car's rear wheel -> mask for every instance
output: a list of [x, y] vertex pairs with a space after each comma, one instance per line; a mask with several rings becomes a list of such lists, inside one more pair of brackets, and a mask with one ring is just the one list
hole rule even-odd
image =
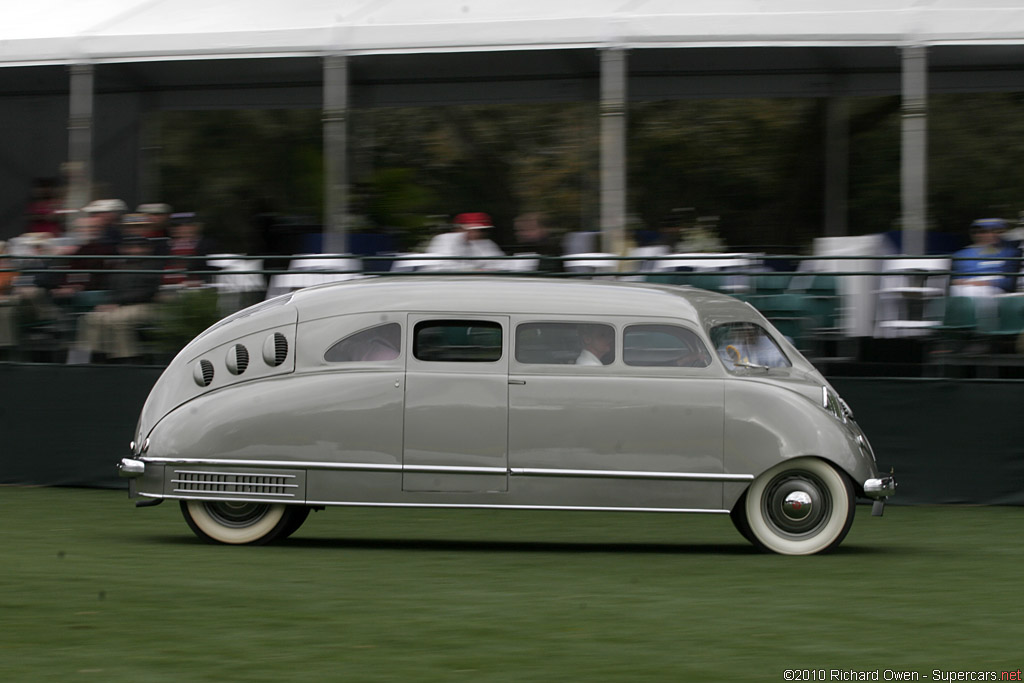
[[308, 514], [308, 508], [256, 502], [188, 500], [180, 503], [185, 520], [196, 535], [210, 542], [230, 544], [263, 544], [283, 538], [296, 530]]
[[287, 511], [289, 518], [288, 523], [278, 538], [279, 541], [287, 538], [300, 528], [307, 518], [312, 508], [301, 506], [290, 506]]
[[849, 478], [828, 463], [815, 458], [797, 458], [779, 464], [760, 475], [749, 488], [741, 502], [746, 524], [754, 543], [763, 549], [782, 554], [803, 555], [827, 552], [840, 544], [852, 524], [855, 508], [855, 495]]

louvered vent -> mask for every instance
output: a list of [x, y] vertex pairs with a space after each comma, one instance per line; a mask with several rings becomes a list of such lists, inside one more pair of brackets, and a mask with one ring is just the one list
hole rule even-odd
[[277, 332], [267, 338], [264, 344], [263, 355], [265, 362], [272, 367], [278, 367], [284, 363], [288, 355], [288, 341], [284, 334]]
[[299, 485], [294, 475], [282, 474], [252, 474], [222, 473], [210, 471], [176, 470], [172, 481], [175, 493], [206, 493], [230, 496], [272, 496], [293, 498]]
[[249, 353], [246, 347], [241, 344], [237, 344], [229, 349], [226, 360], [227, 367], [232, 374], [237, 375], [244, 373], [248, 366], [249, 362]]
[[214, 377], [214, 367], [212, 362], [204, 359], [198, 362], [194, 369], [194, 381], [201, 387], [206, 387], [210, 385]]

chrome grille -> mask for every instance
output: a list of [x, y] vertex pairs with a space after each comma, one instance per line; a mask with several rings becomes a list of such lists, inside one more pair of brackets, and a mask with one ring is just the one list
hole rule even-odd
[[171, 482], [175, 493], [203, 493], [229, 496], [295, 498], [300, 486], [299, 478], [294, 474], [274, 473], [235, 473], [204, 470], [175, 470]]

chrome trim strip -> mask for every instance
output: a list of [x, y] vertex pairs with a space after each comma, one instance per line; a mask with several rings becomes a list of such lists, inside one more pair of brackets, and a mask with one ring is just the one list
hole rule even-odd
[[186, 458], [148, 457], [143, 459], [146, 462], [173, 465], [177, 464], [234, 467], [277, 467], [289, 469], [315, 469], [338, 470], [376, 471], [387, 471], [402, 472], [402, 464], [354, 463], [339, 463], [319, 461], [244, 460], [205, 458]]
[[338, 506], [353, 507], [433, 508], [470, 509], [546, 510], [557, 511], [585, 511], [654, 512], [693, 513], [729, 514], [729, 510], [715, 509], [669, 508], [582, 506], [533, 505], [469, 504], [424, 503], [390, 503], [368, 502], [333, 502], [307, 501], [308, 505]]
[[519, 476], [576, 477], [593, 478], [653, 479], [666, 480], [697, 481], [719, 481], [724, 482], [753, 481], [754, 476], [745, 474], [704, 473], [641, 471], [596, 470], [584, 469], [530, 468], [511, 468], [511, 474]]
[[[405, 508], [469, 509], [518, 510], [576, 511], [611, 512], [651, 512], [729, 514], [729, 510], [719, 509], [629, 507], [583, 506], [485, 504], [445, 503], [360, 502], [354, 501], [324, 501], [304, 500], [301, 504], [309, 506], [342, 507]], [[197, 498], [189, 496], [169, 495], [139, 494], [145, 497], [192, 500]], [[227, 502], [234, 502], [247, 499], [227, 498], [223, 499], [211, 496], [204, 496], [197, 499]], [[252, 498], [247, 502], [269, 502], [264, 498]]]
[[[215, 491], [218, 496], [236, 496], [224, 500], [239, 500], [241, 496], [254, 496], [252, 492]], [[173, 492], [180, 493], [194, 494], [205, 500], [213, 499], [212, 497], [203, 495], [207, 491], [189, 489], [175, 488]], [[291, 493], [266, 493], [257, 495], [275, 498], [295, 498], [295, 494]], [[266, 500], [266, 498], [257, 498], [257, 500]]]
[[411, 473], [440, 473], [463, 474], [485, 474], [506, 475], [509, 471], [503, 467], [483, 467], [461, 466], [443, 466], [421, 465], [407, 465], [402, 468], [404, 472]]
[[[599, 470], [593, 469], [528, 468], [476, 467], [416, 465], [404, 467], [400, 464], [368, 463], [339, 463], [318, 461], [236, 460], [224, 459], [148, 457], [142, 460], [153, 463], [237, 467], [277, 467], [293, 469], [309, 469], [353, 471], [464, 474], [481, 474], [521, 476], [644, 479], [691, 481], [745, 482], [754, 481], [755, 475], [748, 474]], [[276, 474], [264, 476], [282, 476]]]

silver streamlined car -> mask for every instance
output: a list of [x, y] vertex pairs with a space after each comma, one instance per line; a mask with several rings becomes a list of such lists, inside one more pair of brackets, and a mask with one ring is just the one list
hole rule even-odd
[[366, 279], [309, 288], [245, 309], [210, 327], [180, 352], [156, 383], [142, 411], [131, 453], [119, 466], [140, 506], [176, 498], [192, 531], [208, 541], [236, 544], [264, 543], [294, 533], [311, 510], [332, 506], [389, 506], [725, 513], [747, 539], [763, 549], [789, 554], [813, 554], [838, 546], [853, 521], [856, 495], [874, 498], [876, 515], [896, 487], [892, 477], [880, 475], [869, 443], [844, 403], [826, 381], [752, 306], [730, 297], [692, 288], [600, 281], [465, 277], [445, 278]]

